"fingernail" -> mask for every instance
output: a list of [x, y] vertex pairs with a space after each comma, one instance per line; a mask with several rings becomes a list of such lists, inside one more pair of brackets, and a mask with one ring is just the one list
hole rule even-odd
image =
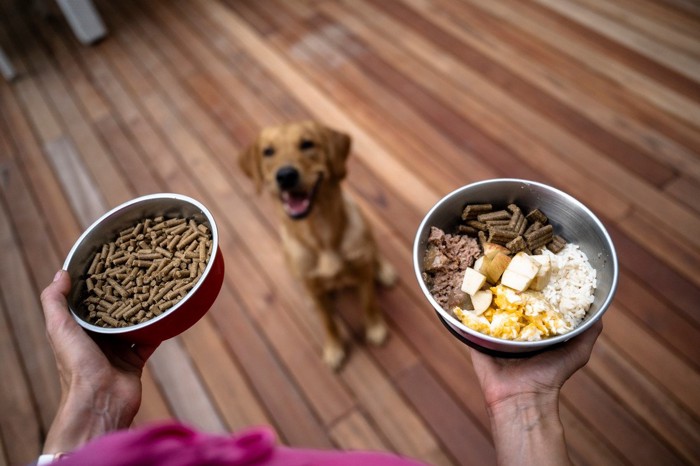
[[63, 270], [59, 270], [55, 275], [53, 281], [56, 282], [61, 276], [63, 272]]

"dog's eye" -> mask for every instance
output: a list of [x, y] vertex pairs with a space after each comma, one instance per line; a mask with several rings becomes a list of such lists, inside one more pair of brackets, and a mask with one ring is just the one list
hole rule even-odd
[[315, 147], [315, 143], [311, 140], [306, 139], [302, 139], [299, 145], [300, 150], [306, 150], [311, 149]]
[[272, 147], [266, 147], [263, 151], [263, 156], [268, 157], [273, 156], [275, 153], [275, 149]]

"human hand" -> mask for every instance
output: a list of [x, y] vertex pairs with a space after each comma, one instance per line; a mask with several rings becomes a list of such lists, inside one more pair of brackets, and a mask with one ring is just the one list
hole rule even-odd
[[132, 347], [130, 343], [112, 338], [88, 334], [77, 324], [68, 311], [66, 296], [70, 289], [70, 279], [67, 271], [59, 271], [51, 284], [46, 287], [40, 296], [45, 317], [48, 338], [55, 356], [62, 391], [61, 404], [47, 436], [44, 451], [53, 453], [75, 449], [92, 438], [112, 430], [129, 426], [139, 408], [141, 400], [141, 373], [147, 360], [157, 347], [152, 345]]
[[499, 465], [518, 465], [557, 466], [572, 464], [567, 451], [563, 428], [559, 415], [559, 393], [564, 382], [588, 362], [595, 342], [602, 330], [602, 323], [599, 319], [590, 329], [561, 346], [529, 357], [513, 358], [501, 358], [487, 355], [476, 350], [471, 350], [472, 361], [486, 401]]
[[511, 398], [535, 395], [557, 395], [564, 382], [588, 362], [594, 344], [603, 329], [602, 321], [598, 320], [590, 329], [575, 338], [552, 350], [547, 350], [530, 357], [502, 358], [491, 356], [474, 349], [471, 350], [471, 358], [480, 383], [486, 403], [490, 409]]

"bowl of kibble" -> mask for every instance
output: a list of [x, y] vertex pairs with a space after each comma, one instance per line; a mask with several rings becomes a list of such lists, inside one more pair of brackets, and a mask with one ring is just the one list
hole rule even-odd
[[215, 221], [209, 210], [195, 199], [174, 193], [148, 194], [113, 208], [92, 224], [74, 244], [63, 265], [71, 277], [71, 290], [68, 296], [69, 309], [76, 321], [87, 331], [123, 339], [135, 343], [158, 343], [178, 335], [196, 323], [211, 307], [222, 286], [224, 274], [224, 262], [219, 246], [219, 236]]
[[417, 230], [413, 250], [414, 269], [420, 287], [439, 319], [452, 334], [463, 342], [484, 352], [507, 356], [517, 356], [536, 352], [562, 343], [585, 331], [607, 311], [616, 291], [618, 279], [618, 260], [612, 240], [603, 224], [590, 209], [570, 195], [558, 189], [538, 182], [516, 179], [491, 179], [463, 186], [440, 199], [426, 215]]

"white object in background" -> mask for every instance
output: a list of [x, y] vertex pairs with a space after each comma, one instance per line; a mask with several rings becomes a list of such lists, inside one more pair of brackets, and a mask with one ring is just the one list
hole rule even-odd
[[91, 44], [102, 38], [106, 35], [106, 28], [98, 12], [94, 6], [91, 0], [56, 0], [58, 5], [63, 13], [76, 36], [82, 44]]
[[0, 47], [0, 73], [4, 76], [6, 80], [11, 81], [17, 75], [9, 59]]

